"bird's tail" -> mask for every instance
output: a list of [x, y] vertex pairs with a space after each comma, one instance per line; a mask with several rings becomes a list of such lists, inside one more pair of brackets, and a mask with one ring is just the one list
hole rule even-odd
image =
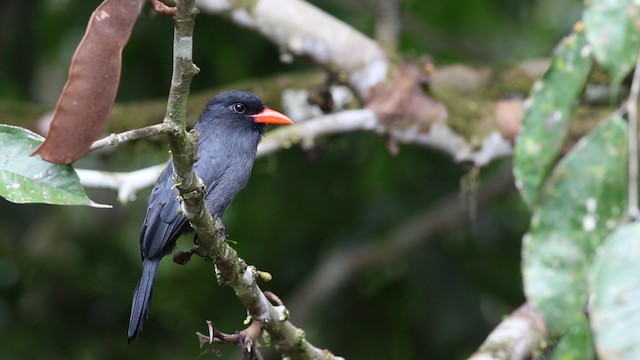
[[150, 301], [152, 293], [154, 281], [159, 263], [159, 259], [144, 259], [143, 261], [142, 274], [134, 292], [129, 323], [128, 334], [128, 342], [131, 343], [135, 341], [140, 335], [142, 331], [144, 322], [148, 314]]

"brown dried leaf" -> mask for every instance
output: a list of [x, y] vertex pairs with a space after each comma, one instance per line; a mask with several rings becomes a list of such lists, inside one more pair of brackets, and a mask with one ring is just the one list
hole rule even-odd
[[429, 63], [422, 64], [418, 62], [409, 62], [402, 65], [391, 83], [380, 85], [374, 88], [366, 106], [375, 112], [383, 124], [387, 125], [405, 123], [405, 125], [417, 125], [421, 129], [429, 129], [432, 124], [445, 122], [449, 118], [444, 104], [428, 96], [423, 89], [429, 82], [430, 68]]
[[67, 82], [58, 101], [46, 140], [32, 153], [38, 154], [45, 160], [56, 163], [71, 163], [85, 154], [102, 129], [110, 112], [115, 99], [120, 77], [122, 51], [128, 40], [144, 0], [105, 0], [92, 14], [83, 38], [77, 48], [72, 60]]

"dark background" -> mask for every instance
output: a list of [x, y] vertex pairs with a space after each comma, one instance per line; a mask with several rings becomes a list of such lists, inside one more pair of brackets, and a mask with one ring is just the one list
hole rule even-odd
[[[0, 359], [195, 359], [201, 353], [194, 332], [206, 332], [205, 320], [211, 320], [226, 333], [242, 329], [246, 313], [230, 288], [217, 286], [211, 267], [197, 257], [184, 267], [165, 260], [160, 267], [149, 317], [142, 338], [134, 345], [126, 345], [126, 332], [131, 295], [139, 276], [138, 232], [145, 212], [148, 190], [130, 204], [117, 204], [114, 192], [91, 190], [88, 194], [96, 201], [116, 204], [112, 210], [40, 205], [16, 205], [0, 199]], [[323, 141], [315, 151], [307, 152], [295, 147], [257, 161], [250, 182], [225, 215], [225, 225], [243, 259], [274, 276], [274, 280], [261, 286], [278, 294], [286, 303], [331, 252], [342, 247], [390, 241], [385, 237], [412, 216], [435, 205], [442, 197], [464, 193], [460, 184], [470, 179], [469, 169], [436, 152], [415, 146], [401, 146], [399, 156], [390, 155], [384, 139], [370, 134], [350, 134]], [[463, 359], [473, 352], [499, 320], [524, 301], [519, 265], [520, 239], [528, 224], [528, 214], [514, 189], [468, 216], [472, 220], [434, 235], [401, 260], [366, 269], [344, 284], [334, 295], [308, 310], [310, 316], [300, 323], [292, 312], [292, 321], [305, 329], [309, 341], [350, 359]], [[429, 53], [438, 65], [456, 62], [504, 64], [526, 58], [545, 57], [580, 15], [580, 1], [528, 0], [477, 0], [460, 2], [403, 0], [400, 51], [406, 58]], [[5, 1], [0, 12], [0, 102], [53, 107], [64, 83], [71, 56], [98, 1]], [[224, 19], [202, 14], [197, 18], [194, 60], [202, 71], [193, 82], [193, 90], [210, 89], [249, 79], [315, 68], [302, 60], [281, 64], [277, 48], [254, 33], [239, 28]], [[152, 14], [146, 6], [124, 53], [124, 65], [118, 101], [129, 102], [161, 98], [167, 94], [171, 67], [172, 21]], [[166, 145], [157, 140], [136, 142], [111, 153], [92, 155], [77, 166], [124, 172], [166, 160]], [[371, 36], [374, 32], [376, 15], [370, 2], [313, 1], [319, 7]], [[224, 359], [241, 358], [238, 348], [220, 345]], [[503, 163], [480, 170], [478, 185], [497, 171]], [[183, 238], [181, 248], [189, 248], [191, 236]]]

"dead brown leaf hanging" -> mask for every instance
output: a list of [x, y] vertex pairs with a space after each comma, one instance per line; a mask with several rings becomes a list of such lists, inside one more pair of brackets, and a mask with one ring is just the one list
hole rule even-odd
[[143, 0], [104, 0], [92, 14], [85, 33], [77, 48], [72, 60], [67, 81], [56, 106], [48, 134], [44, 142], [34, 151], [33, 155], [38, 154], [45, 160], [56, 163], [71, 163], [84, 155], [103, 128], [115, 100], [120, 77], [122, 51], [129, 38], [141, 7]]

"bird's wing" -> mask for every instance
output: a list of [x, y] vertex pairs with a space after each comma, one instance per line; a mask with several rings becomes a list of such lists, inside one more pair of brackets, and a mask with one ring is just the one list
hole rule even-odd
[[214, 216], [220, 217], [228, 204], [225, 200], [225, 195], [229, 189], [222, 184], [233, 180], [226, 176], [232, 163], [232, 156], [228, 150], [224, 148], [223, 142], [219, 141], [205, 141], [200, 142], [198, 154], [198, 160], [194, 166], [195, 173], [202, 179], [204, 184], [207, 188], [207, 193], [205, 199], [205, 203], [210, 213]]
[[[186, 217], [178, 211], [180, 204], [177, 197], [178, 193], [172, 184], [173, 164], [171, 160], [161, 174], [151, 193], [146, 217], [144, 221], [141, 233], [141, 251], [144, 258], [152, 258], [161, 257], [171, 251], [174, 246], [177, 237], [190, 230]], [[208, 194], [214, 190], [218, 180], [227, 170], [230, 162], [218, 146], [211, 144], [205, 144], [201, 143], [198, 154], [199, 158], [194, 167], [196, 174], [202, 179], [208, 190]]]
[[155, 258], [163, 256], [173, 248], [175, 239], [180, 235], [188, 230], [187, 220], [185, 216], [178, 212], [179, 204], [177, 197], [177, 191], [173, 186], [173, 178], [172, 180], [173, 169], [172, 162], [170, 162], [161, 174], [151, 193], [146, 217], [143, 224], [140, 241], [143, 258]]
[[[203, 181], [206, 186], [209, 194], [213, 191], [221, 176], [227, 171], [230, 164], [230, 155], [228, 149], [224, 149], [221, 141], [208, 141], [204, 138], [201, 138], [198, 151], [198, 159], [194, 166], [194, 171]], [[196, 129], [200, 131], [197, 126]]]

